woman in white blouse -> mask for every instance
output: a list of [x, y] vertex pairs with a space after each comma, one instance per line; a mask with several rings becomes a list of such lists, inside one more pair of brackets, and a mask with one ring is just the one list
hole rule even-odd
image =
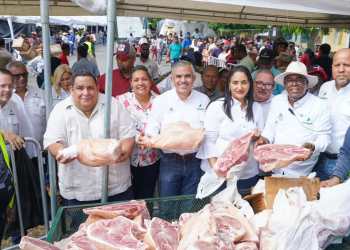
[[53, 77], [52, 96], [53, 106], [54, 106], [59, 102], [63, 100], [69, 96], [70, 94], [70, 90], [72, 86], [72, 74], [71, 70], [69, 66], [65, 64], [60, 64], [55, 70]]
[[[253, 81], [250, 72], [243, 66], [237, 66], [233, 70], [225, 87], [225, 95], [209, 104], [205, 115], [204, 126], [206, 130], [206, 139], [201, 148], [197, 156], [202, 159], [201, 167], [203, 171], [214, 171], [212, 167], [215, 165], [217, 159], [224, 151], [231, 141], [257, 129], [263, 130], [263, 112], [261, 106], [257, 103], [253, 102]], [[243, 195], [249, 193], [251, 187], [255, 185], [258, 180], [258, 164], [252, 156], [248, 159], [247, 166], [242, 170], [238, 184], [238, 190]]]
[[[156, 95], [151, 90], [153, 84], [152, 79], [146, 67], [142, 65], [139, 65], [134, 68], [131, 79], [131, 91], [117, 97], [117, 99], [131, 115], [136, 124], [136, 135], [137, 137], [145, 133], [144, 132], [153, 101]], [[143, 148], [135, 143], [131, 159], [131, 166], [132, 180], [135, 198], [138, 199], [151, 198], [154, 194], [156, 182], [159, 174], [159, 150], [150, 148]]]

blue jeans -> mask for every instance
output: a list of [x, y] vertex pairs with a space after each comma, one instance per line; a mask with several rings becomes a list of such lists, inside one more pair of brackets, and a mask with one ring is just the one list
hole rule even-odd
[[[200, 168], [201, 159], [195, 158], [195, 154], [186, 155], [185, 157], [175, 154], [162, 154], [160, 161], [160, 172], [159, 179], [160, 197], [195, 194], [197, 190], [197, 187], [203, 172]], [[167, 219], [175, 218], [182, 212], [189, 212], [193, 206], [192, 201], [186, 201], [179, 205], [179, 202], [170, 201], [160, 204], [161, 211], [160, 216]]]
[[319, 177], [321, 181], [329, 179], [332, 175], [334, 171], [336, 165], [337, 159], [328, 157], [327, 154], [323, 153], [321, 153], [317, 162], [314, 168], [313, 167], [313, 171], [315, 171], [317, 175], [317, 177]]

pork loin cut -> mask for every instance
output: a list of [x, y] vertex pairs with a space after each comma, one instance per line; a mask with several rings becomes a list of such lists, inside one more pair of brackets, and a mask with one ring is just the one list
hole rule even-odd
[[147, 231], [138, 224], [131, 220], [127, 218], [122, 216], [118, 216], [117, 218], [109, 220], [101, 220], [96, 222], [92, 224], [87, 227], [87, 236], [90, 242], [94, 244], [98, 250], [145, 250], [149, 248], [143, 241], [146, 232]]
[[154, 217], [147, 227], [147, 233], [144, 240], [151, 248], [151, 249], [158, 250], [175, 250], [178, 248], [179, 242], [179, 236], [178, 227], [166, 221], [159, 218]]
[[183, 122], [176, 122], [170, 124], [161, 130], [160, 135], [151, 138], [151, 147], [174, 152], [181, 154], [191, 153], [198, 149], [201, 143], [204, 138], [204, 129], [196, 129], [191, 127], [189, 123]]
[[53, 245], [45, 241], [27, 236], [23, 236], [25, 237], [22, 237], [19, 247], [23, 250], [60, 250], [60, 249]]
[[145, 201], [138, 201], [132, 200], [132, 201], [120, 203], [112, 204], [101, 206], [90, 208], [83, 209], [83, 212], [88, 215], [91, 221], [95, 221], [99, 219], [110, 219], [115, 218], [119, 216], [123, 216], [128, 218], [130, 219], [134, 219], [139, 216], [141, 215], [143, 219], [150, 219], [150, 216], [147, 209]]
[[80, 141], [77, 145], [74, 145], [59, 151], [59, 154], [65, 156], [63, 157], [76, 158], [80, 162], [85, 165], [95, 167], [106, 165], [114, 164], [120, 157], [121, 153], [121, 149], [119, 141], [112, 139], [85, 139]]
[[308, 156], [310, 150], [306, 148], [292, 145], [274, 144], [267, 144], [256, 147], [254, 151], [254, 156], [256, 160], [260, 163], [261, 170], [265, 172], [269, 172], [273, 170], [273, 169], [286, 167], [292, 163], [301, 159]]
[[233, 140], [225, 150], [223, 154], [219, 157], [215, 165], [214, 164], [214, 169], [216, 172], [220, 172], [225, 177], [229, 169], [233, 166], [238, 165], [242, 163], [247, 161], [249, 156], [249, 148], [254, 132], [251, 132], [237, 139]]

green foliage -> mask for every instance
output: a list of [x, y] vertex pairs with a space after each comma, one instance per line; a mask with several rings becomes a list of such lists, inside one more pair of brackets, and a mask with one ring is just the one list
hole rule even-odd
[[259, 25], [241, 24], [232, 24], [214, 23], [210, 23], [207, 25], [215, 31], [215, 32], [219, 33], [222, 31], [232, 31], [232, 32], [240, 30], [255, 30], [259, 32], [260, 31], [264, 31], [269, 28], [268, 27], [267, 25]]
[[160, 18], [148, 18], [148, 27], [153, 30], [155, 30], [157, 27], [157, 23], [162, 19]]

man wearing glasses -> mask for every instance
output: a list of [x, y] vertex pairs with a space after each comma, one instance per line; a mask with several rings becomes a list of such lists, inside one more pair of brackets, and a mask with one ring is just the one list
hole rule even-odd
[[330, 142], [331, 125], [330, 120], [330, 113], [325, 103], [317, 97], [308, 93], [308, 89], [316, 84], [318, 79], [314, 76], [308, 75], [306, 67], [302, 62], [292, 62], [287, 68], [285, 72], [275, 77], [275, 82], [283, 82], [285, 87], [286, 91], [279, 95], [273, 98], [265, 127], [257, 144], [273, 143], [274, 144], [287, 144], [306, 147], [310, 149], [309, 155], [304, 157], [284, 168], [274, 170], [274, 173], [286, 175], [293, 177], [306, 176], [310, 174], [317, 161], [319, 154], [325, 150]]
[[[7, 69], [11, 72], [14, 84], [15, 92], [20, 98], [23, 102], [26, 113], [30, 121], [34, 138], [42, 145], [43, 135], [46, 129], [46, 111], [45, 104], [44, 93], [41, 89], [32, 86], [28, 86], [28, 73], [25, 65], [21, 62], [14, 61], [8, 64]], [[36, 157], [35, 153], [28, 152], [30, 157]]]
[[254, 86], [254, 101], [259, 103], [263, 109], [263, 112], [264, 122], [265, 124], [268, 115], [272, 99], [272, 95], [275, 84], [274, 79], [272, 72], [268, 69], [257, 70], [253, 88]]

